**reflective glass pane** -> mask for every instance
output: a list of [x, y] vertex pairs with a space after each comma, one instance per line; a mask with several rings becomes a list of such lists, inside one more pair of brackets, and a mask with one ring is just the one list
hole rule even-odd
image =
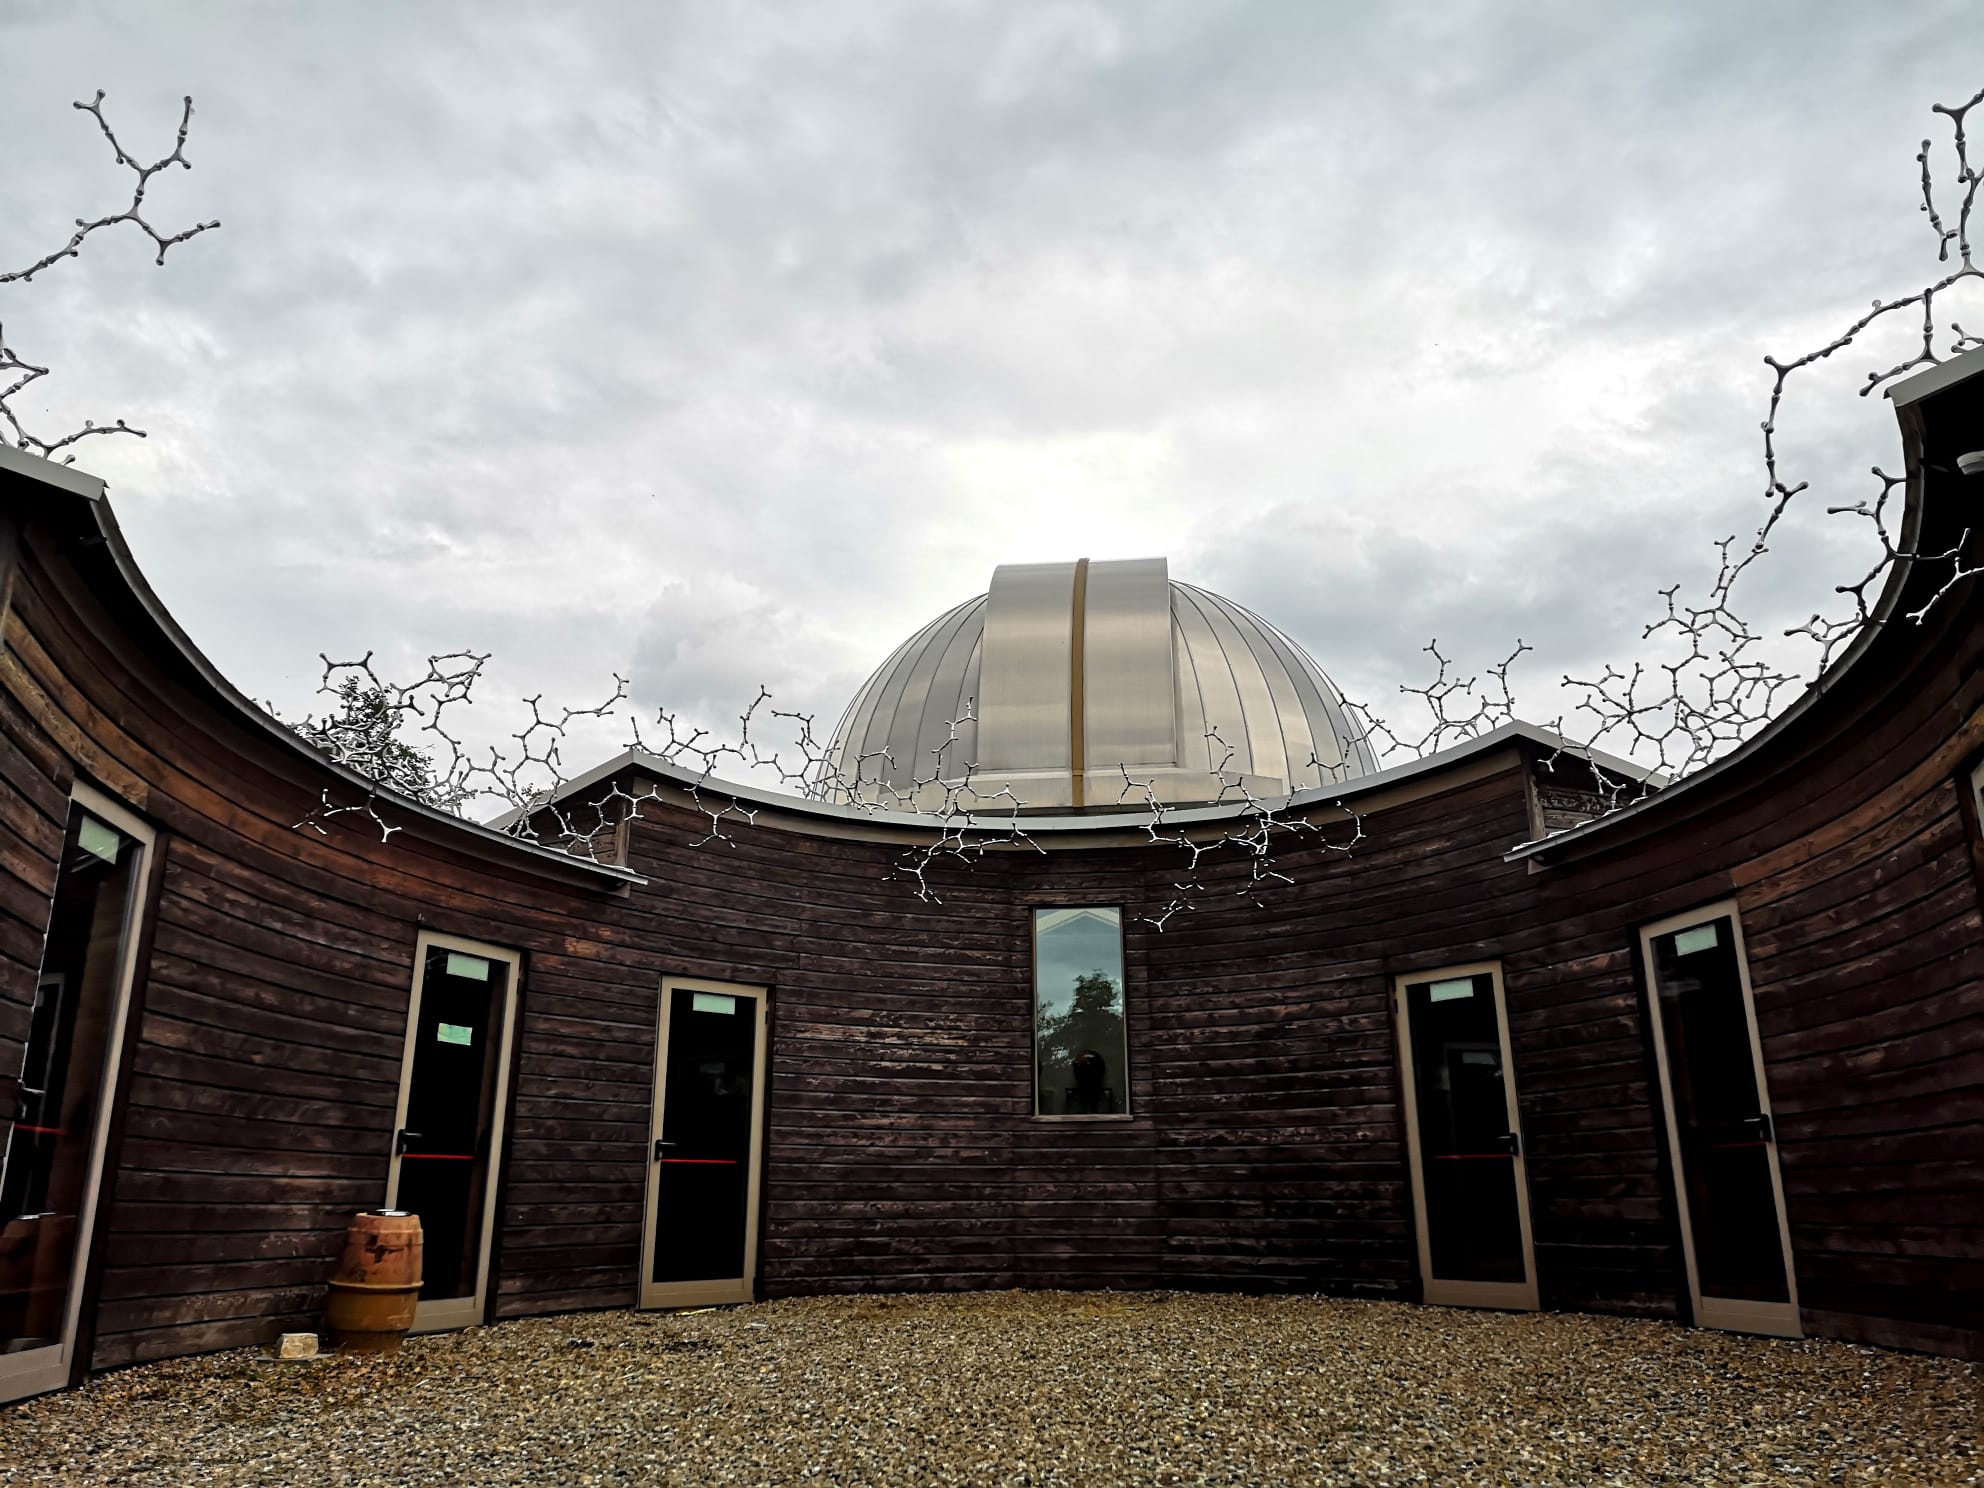
[[1703, 1296], [1771, 1302], [1789, 1302], [1778, 1210], [1769, 1167], [1770, 1129], [1763, 1112], [1732, 922], [1726, 917], [1652, 939], [1657, 997], [1699, 1285]]
[[81, 1224], [92, 1200], [91, 1153], [99, 1114], [106, 1098], [123, 958], [142, 859], [142, 845], [75, 807], [68, 825], [34, 1003], [22, 1029], [0, 1035], [0, 1048], [18, 1076], [0, 1083], [0, 1117], [7, 1118], [4, 1154], [0, 1159], [0, 1353], [14, 1353], [61, 1343]]
[[1527, 1279], [1521, 1236], [1515, 1140], [1512, 1136], [1493, 977], [1482, 974], [1406, 986], [1406, 995], [1425, 1208], [1433, 1276], [1447, 1280], [1521, 1283]]
[[424, 1245], [423, 1300], [473, 1297], [478, 1290], [483, 1218], [490, 1174], [502, 1015], [509, 968], [506, 963], [430, 947], [424, 961], [395, 1205], [420, 1216]]
[[670, 991], [660, 1156], [654, 1166], [658, 1189], [652, 1283], [727, 1280], [744, 1276], [756, 1051], [757, 999], [675, 989]]
[[1037, 1080], [1037, 1112], [1042, 1115], [1116, 1115], [1128, 1111], [1127, 1049], [1124, 1017], [1121, 916], [1115, 908], [1037, 909], [1034, 914]]

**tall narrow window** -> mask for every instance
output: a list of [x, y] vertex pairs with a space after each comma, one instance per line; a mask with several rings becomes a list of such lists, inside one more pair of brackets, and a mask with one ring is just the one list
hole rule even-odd
[[1033, 927], [1035, 987], [1036, 1113], [1043, 1116], [1107, 1116], [1129, 1113], [1127, 1044], [1124, 1014], [1121, 914], [1117, 908], [1036, 908]]

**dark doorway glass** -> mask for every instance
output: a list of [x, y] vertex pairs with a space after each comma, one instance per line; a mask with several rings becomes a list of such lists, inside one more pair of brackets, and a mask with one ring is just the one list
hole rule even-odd
[[1127, 1043], [1124, 1016], [1121, 914], [1116, 908], [1044, 908], [1034, 910], [1034, 957], [1036, 1012], [1037, 1115], [1120, 1115], [1128, 1111]]
[[756, 998], [676, 987], [669, 991], [661, 1130], [654, 1161], [657, 1203], [651, 1283], [728, 1280], [743, 1277], [745, 1269], [759, 1003]]
[[430, 946], [424, 956], [404, 1125], [396, 1137], [400, 1161], [394, 1206], [420, 1216], [424, 1243], [423, 1301], [473, 1297], [479, 1286], [487, 1186], [490, 1181], [503, 1015], [508, 994], [508, 963], [472, 953]]
[[126, 937], [130, 935], [143, 855], [142, 844], [76, 806], [67, 824], [36, 994], [22, 1038], [9, 1040], [18, 1077], [0, 1081], [0, 1109], [9, 1119], [0, 1171], [0, 1353], [20, 1352], [62, 1343], [82, 1227], [93, 1199], [92, 1156], [99, 1117], [110, 1092], [113, 1035], [119, 1007]]
[[1656, 989], [1699, 1290], [1703, 1296], [1778, 1303], [1790, 1301], [1779, 1214], [1770, 1165], [1771, 1126], [1763, 1110], [1742, 976], [1731, 919], [1725, 917], [1652, 938]]
[[1517, 1140], [1511, 1128], [1493, 977], [1487, 973], [1407, 985], [1406, 995], [1424, 1200], [1433, 1275], [1443, 1280], [1521, 1283], [1527, 1279], [1517, 1184]]

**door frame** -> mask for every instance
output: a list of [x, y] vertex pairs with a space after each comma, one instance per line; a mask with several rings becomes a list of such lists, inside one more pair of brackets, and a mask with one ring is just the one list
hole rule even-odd
[[439, 949], [470, 954], [508, 966], [503, 1005], [501, 1010], [497, 1068], [481, 1229], [477, 1252], [477, 1289], [470, 1297], [418, 1302], [412, 1331], [418, 1334], [476, 1326], [484, 1321], [491, 1280], [490, 1266], [505, 1145], [514, 1030], [521, 989], [522, 952], [467, 938], [424, 929], [417, 934], [397, 1099], [392, 1126], [384, 1208], [395, 1207], [402, 1161], [397, 1137], [406, 1122], [417, 1043], [421, 994], [428, 950]]
[[[1424, 1302], [1429, 1304], [1531, 1311], [1539, 1308], [1537, 1272], [1527, 1177], [1527, 1150], [1522, 1131], [1501, 962], [1483, 961], [1400, 974], [1393, 978], [1393, 1001], [1399, 1034], [1405, 1130], [1412, 1191], [1415, 1234]], [[1494, 1282], [1439, 1279], [1433, 1273], [1423, 1153], [1421, 1149], [1412, 1027], [1406, 990], [1408, 986], [1486, 974], [1491, 978], [1500, 1047], [1508, 1124], [1518, 1144], [1511, 1160], [1526, 1278], [1523, 1282]]]
[[[124, 1046], [139, 961], [143, 926], [157, 844], [157, 831], [123, 803], [80, 778], [71, 783], [70, 809], [82, 808], [138, 843], [139, 853], [120, 939], [114, 1006], [107, 1026], [101, 1094], [94, 1118], [83, 1201], [79, 1203], [67, 1303], [59, 1344], [0, 1356], [0, 1401], [8, 1401], [68, 1386], [75, 1366], [85, 1291], [108, 1158], [108, 1141], [124, 1069]], [[50, 895], [49, 914], [52, 920], [55, 899]], [[42, 979], [37, 967], [37, 988]]]
[[1770, 1124], [1766, 1155], [1782, 1250], [1788, 1300], [1782, 1304], [1703, 1296], [1700, 1284], [1688, 1196], [1686, 1156], [1680, 1141], [1652, 941], [1658, 937], [1726, 918], [1730, 922], [1760, 1110], [1767, 1120], [1772, 1114], [1745, 941], [1737, 901], [1728, 898], [1640, 927], [1639, 946], [1666, 1135], [1690, 1301], [1696, 1325], [1740, 1332], [1792, 1338], [1804, 1337], [1798, 1302], [1798, 1290], [1774, 1124]]
[[[759, 1218], [762, 1173], [763, 1115], [768, 1076], [768, 1031], [770, 995], [769, 987], [679, 976], [664, 976], [661, 983], [649, 1128], [645, 1146], [647, 1179], [637, 1304], [642, 1309], [747, 1303], [754, 1300], [758, 1260]], [[754, 1072], [749, 1131], [749, 1164], [746, 1193], [743, 1273], [742, 1278], [663, 1283], [651, 1282], [660, 1216], [658, 1141], [662, 1141], [666, 1094], [666, 1076], [673, 993], [678, 990], [707, 992], [748, 999], [757, 1004], [754, 1032]]]

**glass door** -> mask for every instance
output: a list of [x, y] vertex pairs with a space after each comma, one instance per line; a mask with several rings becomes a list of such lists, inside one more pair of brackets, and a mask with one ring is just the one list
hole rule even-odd
[[78, 783], [67, 819], [35, 996], [24, 1020], [0, 1021], [0, 1116], [5, 1122], [4, 1147], [0, 1149], [0, 1401], [66, 1386], [72, 1369], [83, 1277], [103, 1171], [110, 1113], [137, 954], [137, 929], [153, 835], [147, 826], [108, 798]]
[[1789, 1337], [1801, 1336], [1782, 1188], [1739, 919], [1733, 902], [1653, 924], [1642, 931], [1644, 962], [1651, 980], [1654, 1040], [1670, 1147], [1677, 1176], [1676, 1198], [1689, 1286], [1697, 1325]]
[[1437, 1304], [1533, 1310], [1538, 1304], [1524, 1158], [1499, 968], [1491, 963], [1398, 978], [1395, 991], [1401, 1036], [1407, 1138], [1424, 1300]]
[[424, 1246], [423, 1279], [414, 1327], [421, 1332], [473, 1326], [483, 1321], [489, 1253], [504, 1132], [518, 953], [424, 931], [417, 940], [415, 975], [385, 1206], [419, 1216]]
[[767, 994], [763, 988], [668, 977], [662, 987], [640, 1304], [646, 1308], [749, 1302], [754, 1294]]

